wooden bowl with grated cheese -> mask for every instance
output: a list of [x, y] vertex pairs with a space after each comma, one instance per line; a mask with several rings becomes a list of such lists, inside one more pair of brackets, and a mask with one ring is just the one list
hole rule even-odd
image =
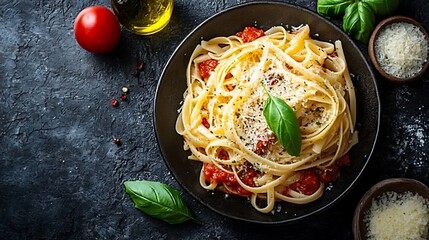
[[376, 184], [367, 191], [359, 202], [355, 210], [353, 221], [353, 232], [355, 240], [374, 239], [429, 239], [429, 188], [421, 182], [413, 179], [405, 178], [391, 178], [382, 181]]
[[375, 28], [370, 38], [368, 46], [368, 51], [371, 61], [378, 72], [385, 78], [394, 82], [401, 83], [410, 82], [421, 78], [429, 67], [429, 35], [422, 25], [414, 19], [404, 16], [393, 16], [381, 21]]

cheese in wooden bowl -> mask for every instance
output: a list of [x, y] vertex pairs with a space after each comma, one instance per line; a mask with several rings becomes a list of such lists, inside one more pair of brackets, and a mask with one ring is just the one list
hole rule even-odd
[[373, 239], [399, 239], [403, 240], [410, 239], [420, 239], [422, 240], [429, 239], [429, 188], [423, 183], [413, 179], [403, 178], [392, 178], [381, 181], [368, 190], [357, 205], [353, 221], [353, 232], [356, 240], [364, 239], [368, 240]]
[[370, 38], [368, 49], [371, 60], [374, 66], [381, 75], [387, 79], [396, 82], [409, 82], [420, 78], [425, 72], [429, 65], [428, 57], [429, 45], [429, 38], [427, 33], [423, 26], [413, 19], [403, 16], [394, 16], [381, 21], [376, 27]]

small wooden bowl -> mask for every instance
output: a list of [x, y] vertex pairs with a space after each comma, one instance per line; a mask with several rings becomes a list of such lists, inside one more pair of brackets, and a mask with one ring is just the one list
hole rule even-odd
[[368, 51], [371, 61], [378, 72], [385, 78], [389, 80], [394, 82], [401, 83], [411, 82], [418, 79], [423, 76], [425, 72], [429, 67], [429, 54], [426, 61], [423, 65], [421, 71], [412, 76], [405, 78], [400, 78], [385, 72], [380, 65], [377, 59], [375, 52], [375, 42], [381, 30], [385, 27], [393, 23], [400, 22], [404, 22], [412, 24], [419, 28], [421, 32], [425, 35], [427, 41], [429, 41], [429, 36], [427, 32], [421, 24], [415, 20], [409, 17], [403, 16], [392, 16], [380, 22], [375, 28], [371, 35], [368, 46]]
[[424, 184], [416, 180], [407, 178], [391, 178], [382, 181], [376, 184], [367, 191], [361, 199], [358, 204], [356, 208], [354, 214], [353, 223], [353, 234], [355, 240], [364, 240], [368, 230], [364, 221], [365, 214], [371, 206], [373, 198], [375, 199], [384, 193], [393, 191], [399, 194], [407, 192], [417, 193], [424, 198], [429, 200], [429, 188]]

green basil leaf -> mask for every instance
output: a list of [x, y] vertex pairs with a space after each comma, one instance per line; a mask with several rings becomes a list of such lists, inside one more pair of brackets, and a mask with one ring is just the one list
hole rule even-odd
[[329, 16], [337, 16], [344, 13], [346, 8], [356, 0], [318, 0], [317, 3], [317, 12], [324, 15]]
[[178, 191], [163, 183], [143, 180], [139, 181], [126, 181], [124, 184], [126, 192], [132, 200], [136, 208], [142, 211], [148, 215], [172, 224], [177, 224], [189, 220], [193, 220], [196, 222], [200, 222], [192, 216], [190, 210], [185, 205]]
[[346, 7], [345, 14], [343, 20], [343, 29], [347, 34], [360, 41], [364, 43], [367, 43], [373, 30], [375, 26], [375, 16], [370, 7], [366, 3], [362, 2], [356, 2]]
[[301, 149], [301, 135], [299, 126], [298, 121], [294, 112], [292, 108], [283, 100], [268, 93], [269, 96], [266, 101], [264, 105], [263, 112], [264, 116], [269, 127], [274, 133], [281, 144], [290, 155], [295, 156], [299, 156]]
[[360, 0], [363, 2], [367, 4], [369, 4], [368, 5], [376, 15], [382, 15], [384, 16], [393, 14], [398, 7], [400, 2], [400, 0]]

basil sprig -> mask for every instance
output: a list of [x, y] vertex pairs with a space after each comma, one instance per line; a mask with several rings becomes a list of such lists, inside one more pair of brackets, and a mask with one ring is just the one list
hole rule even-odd
[[371, 34], [374, 29], [375, 25], [376, 16], [384, 16], [392, 14], [396, 10], [399, 5], [400, 0], [317, 0], [317, 12], [324, 15], [332, 17], [338, 16], [344, 13], [343, 22], [343, 30], [348, 34], [357, 40], [366, 43], [368, 42]]
[[329, 16], [337, 16], [341, 14], [344, 14], [345, 10], [349, 5], [355, 1], [356, 0], [325, 0], [323, 1], [319, 0], [317, 6], [317, 12], [324, 15]]
[[283, 100], [279, 98], [272, 95], [265, 89], [268, 95], [268, 97], [264, 105], [263, 110], [263, 114], [269, 127], [274, 133], [281, 144], [290, 155], [295, 156], [299, 156], [301, 149], [301, 135], [299, 126], [297, 118], [292, 108]]
[[345, 14], [343, 20], [343, 28], [346, 33], [356, 39], [364, 43], [367, 43], [375, 26], [375, 18], [374, 14], [368, 4], [364, 2], [356, 2], [346, 7]]
[[126, 192], [129, 195], [133, 202], [135, 207], [148, 215], [172, 224], [178, 224], [188, 220], [192, 220], [198, 223], [200, 222], [194, 218], [189, 210], [184, 203], [178, 191], [163, 183], [143, 180], [138, 181], [126, 181], [124, 184]]

